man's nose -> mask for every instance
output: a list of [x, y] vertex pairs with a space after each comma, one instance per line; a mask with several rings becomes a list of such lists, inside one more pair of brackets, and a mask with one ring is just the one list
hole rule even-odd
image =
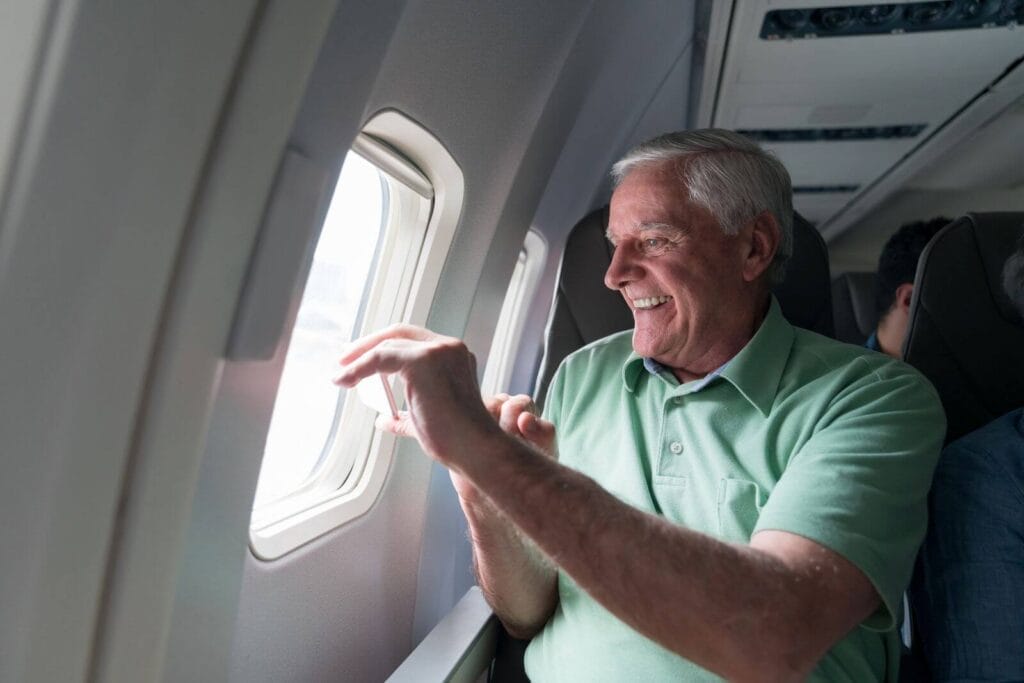
[[604, 278], [605, 285], [610, 289], [619, 290], [639, 278], [641, 269], [635, 259], [635, 255], [631, 253], [627, 245], [620, 245], [612, 252], [612, 259]]

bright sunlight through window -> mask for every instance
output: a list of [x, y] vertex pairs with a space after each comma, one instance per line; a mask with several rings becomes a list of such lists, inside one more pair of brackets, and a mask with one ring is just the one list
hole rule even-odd
[[[429, 132], [397, 111], [384, 111], [372, 118], [355, 138], [341, 172], [309, 268], [301, 297], [292, 289], [298, 308], [287, 348], [276, 353], [272, 362], [281, 375], [268, 432], [250, 525], [250, 548], [262, 560], [273, 560], [367, 512], [384, 485], [399, 440], [393, 435], [374, 429], [375, 411], [332, 383], [343, 346], [352, 339], [398, 322], [425, 325], [457, 223], [463, 199], [463, 176], [453, 158]], [[400, 407], [405, 397], [397, 395]]]
[[329, 452], [341, 413], [345, 392], [328, 381], [336, 374], [339, 351], [353, 336], [363, 314], [361, 303], [365, 300], [388, 212], [388, 187], [377, 167], [351, 151], [347, 156], [317, 245], [289, 347], [267, 439], [263, 464], [256, 493], [255, 505], [259, 506], [292, 493], [315, 474]]

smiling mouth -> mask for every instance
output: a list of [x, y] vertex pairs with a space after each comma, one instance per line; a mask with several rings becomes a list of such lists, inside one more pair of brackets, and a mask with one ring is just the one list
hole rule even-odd
[[651, 297], [636, 299], [632, 301], [634, 309], [639, 310], [648, 310], [659, 307], [672, 299], [672, 296], [657, 296], [655, 297]]

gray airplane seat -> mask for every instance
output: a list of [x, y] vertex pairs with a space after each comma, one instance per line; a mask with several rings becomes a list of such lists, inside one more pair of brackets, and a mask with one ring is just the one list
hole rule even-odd
[[947, 415], [947, 443], [965, 435], [1013, 409], [1024, 405], [1024, 322], [1002, 289], [1001, 274], [1005, 261], [1024, 231], [1024, 213], [979, 213], [962, 216], [939, 232], [923, 252], [917, 268], [907, 336], [903, 348], [904, 360], [922, 372], [937, 389]]
[[836, 277], [832, 282], [831, 288], [835, 330], [835, 338], [841, 341], [862, 346], [877, 327], [878, 317], [875, 305], [875, 286], [876, 274], [872, 272], [847, 272]]
[[[544, 357], [535, 393], [538, 404], [542, 404], [550, 381], [560, 362], [574, 350], [608, 335], [634, 327], [632, 313], [619, 292], [608, 289], [604, 284], [604, 275], [611, 261], [612, 251], [605, 236], [608, 220], [608, 206], [589, 213], [571, 231], [563, 254], [553, 309], [548, 328]], [[785, 280], [774, 291], [785, 316], [792, 324], [833, 337], [833, 324], [828, 255], [824, 241], [816, 229], [798, 214], [794, 214], [794, 245]]]

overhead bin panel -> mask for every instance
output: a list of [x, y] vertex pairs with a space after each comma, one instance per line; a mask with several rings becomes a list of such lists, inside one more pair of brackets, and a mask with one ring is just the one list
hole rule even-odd
[[794, 203], [799, 206], [800, 214], [812, 223], [817, 224], [841, 209], [853, 196], [853, 192], [833, 192], [835, 193], [794, 194]]
[[852, 185], [859, 186], [877, 175], [880, 169], [888, 168], [913, 149], [916, 143], [913, 139], [819, 142], [799, 142], [785, 143], [763, 142], [763, 145], [773, 150], [782, 159], [790, 173], [793, 186], [816, 185]]

